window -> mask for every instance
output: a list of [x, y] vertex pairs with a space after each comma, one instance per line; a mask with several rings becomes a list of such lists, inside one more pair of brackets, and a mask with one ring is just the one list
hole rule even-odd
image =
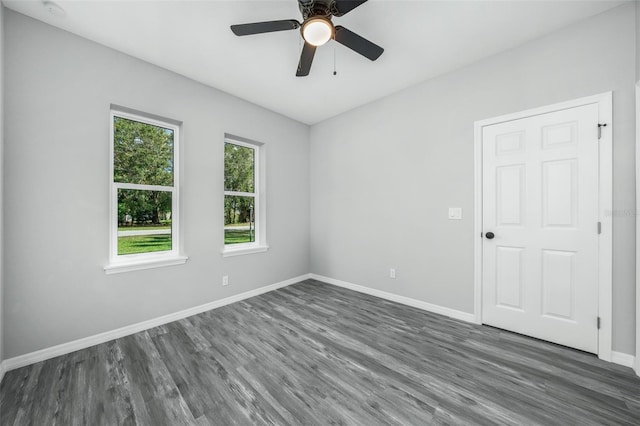
[[260, 196], [262, 179], [260, 174], [262, 170], [260, 164], [261, 145], [239, 138], [226, 136], [224, 150], [224, 256], [251, 253], [266, 250], [264, 226], [264, 212], [263, 201]]
[[110, 265], [104, 269], [108, 272], [115, 272], [182, 263], [187, 259], [178, 255], [178, 166], [179, 124], [124, 111], [112, 110], [111, 117], [111, 246]]

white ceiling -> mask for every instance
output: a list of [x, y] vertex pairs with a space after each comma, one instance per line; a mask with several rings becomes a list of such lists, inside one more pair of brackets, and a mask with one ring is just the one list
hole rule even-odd
[[[241, 37], [234, 36], [228, 27], [232, 24], [284, 19], [301, 19], [296, 0], [242, 0], [160, 1], [156, 0], [118, 1], [111, 0], [55, 1], [66, 11], [62, 17], [52, 14], [37, 0], [3, 0], [6, 7], [209, 85], [307, 124], [313, 124], [376, 99], [508, 49], [626, 2], [628, 0], [483, 1], [371, 0], [341, 18], [334, 18], [334, 24], [342, 25], [386, 49], [378, 61], [372, 62], [333, 41], [318, 48], [309, 77], [295, 77], [301, 46], [301, 34], [297, 30]], [[338, 74], [333, 76], [334, 54]]]

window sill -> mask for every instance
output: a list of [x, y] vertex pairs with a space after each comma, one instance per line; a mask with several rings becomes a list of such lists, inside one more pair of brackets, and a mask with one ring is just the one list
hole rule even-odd
[[244, 255], [256, 253], [265, 252], [269, 249], [269, 245], [261, 245], [257, 246], [232, 247], [234, 248], [229, 247], [225, 247], [222, 252], [222, 256], [225, 257]]
[[187, 262], [188, 257], [184, 256], [172, 256], [170, 257], [161, 257], [155, 258], [139, 259], [132, 261], [124, 261], [111, 263], [104, 267], [105, 274], [112, 274], [135, 271], [183, 264]]

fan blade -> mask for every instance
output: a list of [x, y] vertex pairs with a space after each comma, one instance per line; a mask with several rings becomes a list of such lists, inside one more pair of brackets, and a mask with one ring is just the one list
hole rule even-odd
[[368, 0], [335, 0], [334, 7], [335, 11], [334, 16], [341, 16], [347, 13], [361, 5]]
[[278, 21], [272, 21], [252, 23], [245, 24], [231, 25], [231, 29], [235, 35], [240, 36], [288, 30], [296, 29], [300, 27], [300, 23], [295, 20], [280, 20]]
[[334, 39], [338, 42], [371, 60], [374, 61], [383, 53], [384, 49], [353, 32], [341, 26], [336, 26]]
[[303, 76], [308, 76], [310, 71], [316, 48], [317, 47], [305, 42], [301, 55], [297, 70], [296, 76], [300, 77]]

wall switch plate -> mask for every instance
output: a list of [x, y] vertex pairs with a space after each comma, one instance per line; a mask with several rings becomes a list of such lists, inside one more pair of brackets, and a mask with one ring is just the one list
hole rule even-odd
[[228, 276], [226, 275], [222, 277], [222, 284], [223, 286], [227, 286], [229, 283]]
[[389, 277], [393, 279], [397, 278], [396, 277], [396, 270], [394, 268], [390, 268], [389, 271]]
[[453, 220], [461, 220], [462, 218], [462, 208], [458, 207], [450, 207], [449, 210], [448, 215], [448, 219]]

